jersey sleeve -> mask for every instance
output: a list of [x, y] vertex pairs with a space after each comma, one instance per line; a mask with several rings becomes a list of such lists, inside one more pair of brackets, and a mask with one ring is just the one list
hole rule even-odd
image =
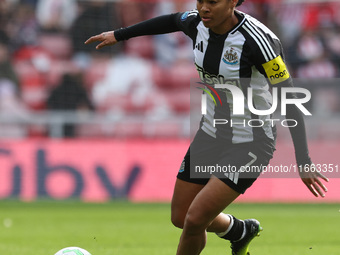
[[258, 28], [251, 33], [254, 38], [255, 44], [252, 48], [253, 52], [253, 60], [256, 67], [259, 71], [261, 73], [267, 78], [268, 82], [271, 86], [292, 86], [292, 80], [289, 72], [285, 62], [282, 45], [279, 39], [271, 32], [266, 32]]
[[192, 11], [188, 11], [179, 14], [176, 20], [177, 24], [177, 25], [181, 31], [182, 31], [194, 41], [196, 40], [197, 30], [197, 28], [196, 28], [198, 24], [201, 20], [197, 10], [190, 10]]
[[186, 12], [181, 12], [165, 15], [160, 16], [146, 20], [128, 27], [118, 29], [113, 32], [118, 42], [119, 41], [127, 40], [134, 37], [148, 35], [154, 35], [170, 33], [179, 31], [183, 31], [187, 35], [191, 37], [193, 34], [192, 29], [198, 17], [198, 11], [190, 11]]
[[[259, 72], [265, 76], [271, 86], [284, 87], [293, 87], [292, 77], [290, 75], [284, 59], [283, 49], [280, 40], [270, 31], [263, 27], [257, 26], [253, 26], [250, 22], [244, 26], [253, 40], [251, 40], [252, 44], [250, 47], [252, 52], [252, 56], [253, 62]], [[287, 120], [294, 120], [298, 123], [295, 127], [292, 122], [289, 129], [294, 144], [296, 161], [298, 165], [308, 165], [312, 163], [309, 154], [304, 119], [303, 115], [296, 105], [289, 104], [287, 107], [287, 111], [286, 116]], [[297, 98], [296, 93], [289, 93], [286, 98]]]

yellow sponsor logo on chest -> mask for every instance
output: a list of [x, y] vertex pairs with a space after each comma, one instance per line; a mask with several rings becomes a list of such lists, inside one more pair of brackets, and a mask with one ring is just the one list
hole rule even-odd
[[262, 65], [269, 80], [272, 85], [277, 84], [286, 80], [290, 77], [290, 75], [285, 64], [282, 59], [281, 56], [279, 56], [274, 59]]

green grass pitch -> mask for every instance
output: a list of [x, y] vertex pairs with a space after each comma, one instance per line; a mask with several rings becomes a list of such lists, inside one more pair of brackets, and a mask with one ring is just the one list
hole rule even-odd
[[[54, 255], [59, 249], [70, 246], [80, 246], [95, 255], [174, 255], [181, 231], [170, 224], [170, 204], [137, 204], [126, 202], [113, 202], [101, 204], [87, 204], [79, 202], [46, 201], [29, 203], [10, 201], [0, 201], [0, 254], [17, 255]], [[259, 238], [254, 239], [251, 248], [251, 255], [340, 255], [340, 205], [334, 204], [239, 204], [235, 203], [228, 208], [228, 212], [242, 219], [254, 217], [260, 220], [264, 230]], [[218, 238], [213, 234], [208, 234], [208, 240], [206, 248], [202, 254], [207, 255], [230, 254], [229, 244], [225, 241]]]

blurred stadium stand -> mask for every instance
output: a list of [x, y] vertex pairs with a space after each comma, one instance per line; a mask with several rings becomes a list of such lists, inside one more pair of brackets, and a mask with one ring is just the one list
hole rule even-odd
[[[200, 100], [198, 89], [190, 91], [190, 82], [198, 76], [194, 66], [190, 40], [181, 33], [137, 38], [97, 51], [94, 45], [84, 45], [84, 41], [92, 35], [132, 24], [156, 16], [172, 12], [194, 9], [197, 2], [190, 0], [1, 0], [0, 5], [0, 160], [0, 199], [17, 198], [27, 201], [43, 198], [61, 199], [74, 198], [86, 201], [106, 201], [110, 199], [125, 198], [134, 201], [170, 201], [177, 171], [193, 134], [197, 129], [191, 112], [201, 105], [189, 97], [195, 92]], [[340, 68], [340, 2], [324, 0], [246, 0], [240, 9], [252, 15], [270, 27], [281, 39], [291, 74], [295, 79], [296, 86], [306, 88], [312, 92], [312, 99], [307, 106], [314, 116], [306, 118], [310, 153], [315, 163], [326, 165], [327, 177], [333, 178], [328, 185], [329, 191], [324, 202], [339, 202], [338, 190], [339, 180], [340, 100], [339, 74]], [[284, 202], [317, 201], [301, 183], [296, 172], [288, 176], [265, 176], [252, 186], [253, 191], [242, 197], [239, 201], [252, 202]], [[272, 166], [294, 166], [295, 161], [293, 146], [288, 129], [277, 124], [279, 136], [277, 150], [271, 162]]]
[[[105, 31], [133, 24], [151, 17], [167, 13], [195, 8], [195, 1], [138, 0], [120, 1], [31, 0], [5, 1], [0, 2], [0, 25], [1, 29], [0, 48], [0, 65], [11, 66], [14, 75], [9, 75], [9, 71], [0, 71], [0, 137], [10, 138], [45, 137], [61, 138], [65, 135], [62, 130], [62, 125], [71, 124], [77, 126], [73, 137], [189, 137], [190, 101], [190, 80], [197, 77], [191, 54], [191, 42], [181, 33], [133, 39], [99, 51], [94, 50], [94, 45], [86, 46], [82, 44], [89, 36]], [[256, 17], [275, 31], [282, 40], [292, 75], [302, 81], [302, 86], [311, 90], [313, 99], [309, 106], [315, 118], [307, 118], [308, 135], [316, 139], [329, 139], [340, 138], [338, 128], [340, 124], [340, 105], [339, 101], [340, 89], [336, 80], [339, 76], [340, 60], [340, 3], [336, 1], [305, 1], [293, 0], [281, 1], [247, 0], [240, 9]], [[92, 110], [80, 105], [71, 110], [57, 112], [48, 108], [47, 101], [54, 88], [61, 85], [63, 74], [77, 75], [81, 77], [83, 87], [94, 106]], [[285, 131], [281, 136], [285, 137]]]

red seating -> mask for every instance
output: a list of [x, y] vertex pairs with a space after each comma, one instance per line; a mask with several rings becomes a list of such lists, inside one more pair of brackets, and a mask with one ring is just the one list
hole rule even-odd
[[38, 42], [40, 46], [48, 52], [54, 57], [58, 59], [68, 59], [72, 54], [73, 48], [72, 50], [72, 45], [70, 37], [59, 33], [51, 34], [52, 33], [48, 33], [46, 34], [42, 34], [39, 36], [39, 40]]
[[199, 78], [197, 71], [192, 63], [185, 62], [181, 62], [174, 65], [169, 68], [163, 68], [157, 65], [154, 65], [153, 70], [153, 79], [156, 85], [162, 89], [168, 89], [189, 88], [191, 81]]
[[182, 90], [177, 90], [169, 91], [165, 92], [165, 96], [168, 104], [173, 111], [178, 114], [189, 113], [190, 109], [190, 96], [189, 89], [180, 89]]
[[92, 58], [91, 63], [84, 74], [84, 82], [86, 87], [90, 90], [91, 90], [94, 84], [99, 81], [103, 79], [106, 75], [109, 62], [109, 58]]

